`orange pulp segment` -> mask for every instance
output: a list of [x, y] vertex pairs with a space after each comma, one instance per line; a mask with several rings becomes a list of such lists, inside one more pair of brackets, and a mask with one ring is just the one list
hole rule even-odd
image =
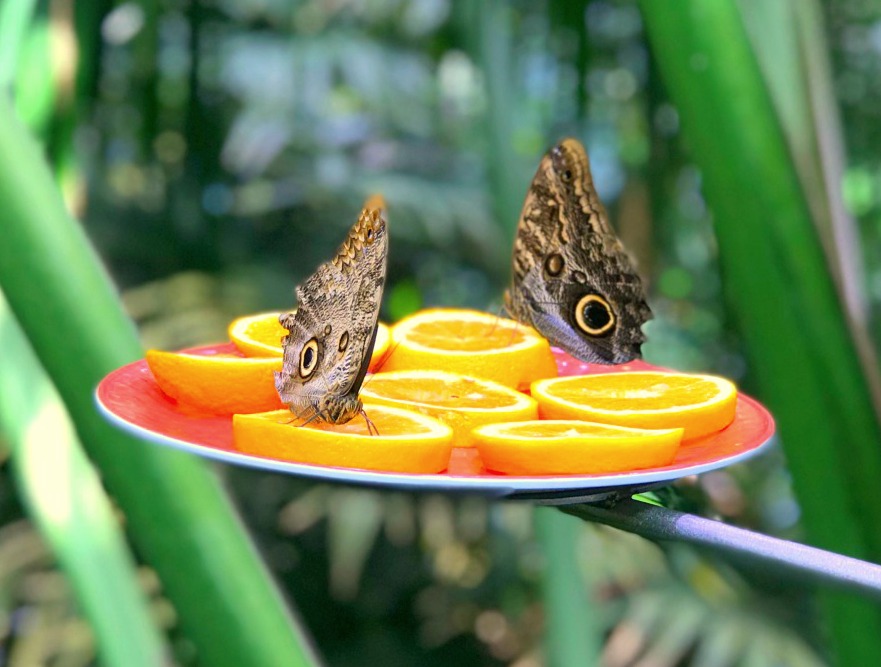
[[[282, 338], [288, 334], [287, 330], [279, 324], [278, 317], [283, 313], [275, 312], [268, 312], [240, 317], [231, 322], [228, 328], [229, 338], [242, 353], [250, 357], [283, 357]], [[382, 323], [378, 323], [377, 335], [371, 359], [369, 371], [379, 363], [388, 350], [390, 341], [390, 333], [388, 327]]]
[[626, 372], [564, 377], [534, 382], [530, 392], [538, 402], [540, 415], [545, 419], [577, 419], [638, 428], [684, 428], [683, 440], [690, 440], [719, 431], [731, 423], [735, 415], [737, 392], [733, 383], [721, 377], [667, 372]]
[[370, 435], [367, 423], [361, 414], [345, 424], [328, 424], [316, 420], [302, 426], [288, 410], [280, 410], [256, 414], [237, 414], [233, 416], [234, 443], [237, 449], [246, 453], [309, 464], [402, 473], [439, 473], [447, 468], [452, 447], [452, 430], [444, 424], [424, 415], [388, 406], [365, 404], [365, 411], [379, 435]]
[[380, 369], [384, 371], [420, 369], [437, 369], [491, 380], [515, 388], [527, 388], [533, 380], [557, 376], [557, 367], [548, 342], [533, 329], [509, 319], [478, 311], [457, 309], [431, 309], [418, 312], [393, 325], [391, 349]]
[[672, 463], [680, 444], [683, 432], [682, 428], [654, 430], [638, 429], [574, 420], [536, 420], [516, 423], [497, 423], [479, 427], [473, 431], [477, 449], [487, 469], [514, 475], [584, 474], [601, 474], [664, 466]]
[[377, 373], [367, 378], [361, 390], [362, 399], [374, 403], [401, 407], [434, 417], [453, 428], [453, 441], [456, 448], [473, 446], [471, 432], [476, 426], [503, 421], [518, 421], [538, 418], [537, 403], [530, 397], [511, 388], [488, 380], [435, 370], [408, 370]]
[[245, 356], [272, 357], [281, 357], [283, 353], [281, 339], [289, 333], [279, 322], [279, 312], [267, 312], [239, 317], [231, 322], [228, 327], [228, 335], [231, 341]]
[[281, 370], [282, 360], [278, 358], [245, 358], [226, 354], [204, 355], [149, 350], [145, 353], [147, 363], [162, 391], [180, 403], [200, 411], [221, 414], [260, 412], [283, 407], [274, 385], [274, 371]]

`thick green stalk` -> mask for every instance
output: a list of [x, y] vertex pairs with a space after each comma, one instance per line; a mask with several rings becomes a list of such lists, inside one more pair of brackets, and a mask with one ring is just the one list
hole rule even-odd
[[578, 536], [580, 530], [596, 530], [593, 526], [573, 521], [555, 508], [537, 508], [535, 512], [536, 531], [548, 561], [544, 571], [542, 593], [546, 610], [545, 633], [546, 664], [550, 667], [567, 667], [571, 665], [598, 665], [602, 650], [602, 629], [592, 604], [593, 591], [583, 581], [577, 555], [579, 547]]
[[0, 422], [11, 445], [12, 468], [25, 505], [73, 585], [78, 601], [96, 636], [99, 658], [107, 667], [154, 667], [166, 663], [167, 651], [151, 618], [149, 607], [138, 584], [135, 566], [109, 501], [95, 471], [84, 454], [62, 402], [13, 317], [0, 292], [0, 348], [4, 356], [3, 372], [0, 376]]
[[512, 9], [507, 2], [500, 0], [487, 0], [476, 5], [478, 33], [477, 37], [476, 54], [485, 79], [488, 104], [486, 119], [489, 144], [488, 167], [494, 212], [498, 223], [505, 231], [505, 238], [512, 242], [525, 193], [519, 185], [516, 167], [519, 161], [514, 150], [514, 111], [516, 104], [512, 67], [515, 53], [512, 20]]
[[[511, 6], [500, 0], [479, 3], [457, 2], [456, 6], [465, 39], [475, 61], [481, 68], [486, 84], [488, 107], [486, 116], [489, 153], [487, 159], [490, 192], [497, 221], [506, 230], [506, 236], [512, 243], [528, 182], [528, 173], [520, 177], [514, 145], [513, 112], [515, 101], [511, 66], [514, 54], [514, 42]], [[535, 529], [546, 560], [545, 575], [542, 585], [545, 608], [545, 648], [552, 666], [593, 664], [598, 653], [599, 637], [590, 635], [599, 624], [593, 621], [584, 586], [572, 585], [571, 568], [576, 551], [579, 527], [552, 512], [535, 511]], [[511, 271], [506, 259], [501, 270], [506, 277]], [[568, 585], [563, 585], [560, 577], [568, 577]]]
[[111, 284], [78, 225], [67, 214], [38, 147], [19, 122], [6, 98], [0, 98], [0, 227], [4, 239], [0, 247], [0, 283], [15, 314], [65, 402], [84, 445], [126, 515], [133, 540], [160, 575], [166, 592], [179, 612], [184, 628], [197, 646], [204, 664], [229, 667], [314, 664], [312, 654], [246, 535], [217, 480], [195, 458], [124, 436], [105, 422], [96, 411], [92, 394], [99, 379], [113, 368], [142, 356], [134, 328], [123, 312]]
[[[515, 149], [515, 133], [514, 114], [517, 94], [514, 83], [513, 65], [515, 57], [514, 14], [509, 4], [501, 0], [492, 0], [477, 3], [461, 0], [454, 5], [466, 47], [483, 75], [487, 107], [484, 117], [485, 127], [480, 139], [485, 142], [487, 175], [492, 211], [496, 224], [504, 233], [504, 237], [512, 244], [529, 176], [523, 160], [519, 158]], [[508, 281], [510, 267], [507, 253], [500, 253], [490, 269], [503, 281]]]
[[[672, 98], [681, 113], [683, 131], [704, 178], [704, 190], [714, 216], [727, 294], [745, 342], [752, 375], [776, 417], [809, 538], [814, 545], [881, 562], [881, 485], [881, 436], [869, 392], [784, 135], [750, 46], [734, 0], [681, 0], [675, 3], [641, 2], [641, 6], [656, 60]], [[834, 645], [842, 664], [874, 664], [881, 661], [879, 612], [858, 600], [840, 596], [828, 598]]]
[[36, 0], [15, 0], [0, 4], [0, 92], [6, 94], [14, 81], [17, 63], [22, 43], [36, 6]]

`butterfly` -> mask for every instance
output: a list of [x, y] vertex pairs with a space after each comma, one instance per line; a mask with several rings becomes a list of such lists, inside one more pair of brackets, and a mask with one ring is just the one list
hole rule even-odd
[[275, 373], [275, 386], [283, 402], [288, 405], [295, 416], [307, 423], [317, 420], [337, 424], [346, 423], [359, 414], [366, 416], [358, 394], [365, 377], [375, 342], [380, 304], [386, 276], [388, 242], [387, 225], [379, 207], [372, 207], [370, 200], [333, 259], [320, 265], [317, 270], [296, 288], [297, 311], [279, 316], [279, 322], [290, 333], [282, 339], [284, 353], [282, 370]]
[[646, 339], [640, 327], [652, 316], [641, 281], [630, 258], [609, 223], [594, 186], [587, 155], [580, 141], [567, 137], [545, 154], [529, 187], [519, 221], [513, 249], [511, 285], [505, 294], [505, 308], [514, 319], [532, 326], [551, 342], [581, 360], [594, 363], [622, 363], [641, 356], [641, 345]]

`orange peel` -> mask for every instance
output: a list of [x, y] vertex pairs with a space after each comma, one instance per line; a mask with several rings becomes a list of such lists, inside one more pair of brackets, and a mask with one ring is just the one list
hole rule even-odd
[[[228, 327], [228, 335], [232, 343], [245, 355], [251, 357], [283, 357], [282, 338], [289, 333], [278, 321], [281, 312], [265, 312], [239, 317], [232, 321]], [[378, 323], [376, 339], [368, 371], [372, 371], [382, 360], [389, 348], [391, 338], [389, 328], [382, 323]]]
[[283, 406], [275, 389], [273, 372], [281, 369], [282, 358], [247, 358], [226, 354], [197, 354], [179, 353], [148, 349], [145, 360], [163, 392], [178, 402], [193, 409], [215, 414], [259, 412], [276, 409]]
[[533, 380], [557, 376], [556, 363], [548, 342], [533, 329], [509, 319], [477, 311], [460, 309], [430, 309], [418, 312], [394, 324], [391, 331], [391, 348], [379, 370], [386, 371], [421, 369], [435, 369], [488, 379], [513, 388], [527, 388]]
[[737, 397], [736, 386], [727, 379], [714, 376], [655, 371], [647, 371], [562, 377], [534, 382], [531, 387], [532, 396], [539, 402], [539, 414], [544, 419], [575, 419], [640, 428], [684, 428], [683, 440], [695, 439], [721, 430], [734, 420]]
[[233, 434], [236, 448], [246, 453], [308, 464], [403, 473], [439, 473], [447, 468], [452, 448], [452, 431], [449, 426], [422, 414], [384, 405], [364, 404], [365, 411], [379, 435], [372, 435], [364, 417], [359, 415], [346, 424], [331, 424], [315, 421], [302, 425], [286, 409], [256, 414], [237, 414], [233, 416]]
[[391, 405], [419, 412], [435, 418], [447, 424], [453, 429], [455, 447], [472, 447], [471, 430], [477, 426], [504, 421], [518, 421], [538, 418], [537, 403], [532, 398], [511, 388], [489, 380], [442, 371], [428, 370], [407, 370], [377, 373], [367, 378], [361, 392], [362, 399], [377, 404]]
[[515, 423], [499, 423], [478, 427], [473, 432], [476, 446], [486, 467], [494, 471], [517, 475], [572, 474], [594, 474], [611, 473], [669, 465], [674, 459], [683, 435], [683, 428], [647, 430], [587, 422], [579, 420], [537, 420]]

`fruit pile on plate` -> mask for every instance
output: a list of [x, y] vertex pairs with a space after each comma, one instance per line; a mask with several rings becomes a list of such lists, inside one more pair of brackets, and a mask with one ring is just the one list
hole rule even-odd
[[275, 392], [273, 372], [281, 369], [283, 328], [278, 324], [278, 312], [238, 318], [229, 326], [229, 335], [240, 354], [195, 354], [148, 351], [146, 360], [158, 384], [168, 396], [195, 413], [232, 414], [235, 446], [245, 453], [312, 464], [407, 473], [436, 473], [448, 469], [452, 450], [469, 453], [490, 471], [513, 475], [586, 474], [621, 472], [670, 465], [681, 442], [707, 437], [725, 428], [734, 420], [737, 391], [732, 383], [720, 377], [640, 370], [557, 377], [557, 361], [547, 341], [530, 328], [493, 314], [452, 309], [420, 311], [389, 328], [380, 324], [369, 370], [360, 395], [376, 435], [361, 415], [341, 426], [314, 420], [301, 428]]

